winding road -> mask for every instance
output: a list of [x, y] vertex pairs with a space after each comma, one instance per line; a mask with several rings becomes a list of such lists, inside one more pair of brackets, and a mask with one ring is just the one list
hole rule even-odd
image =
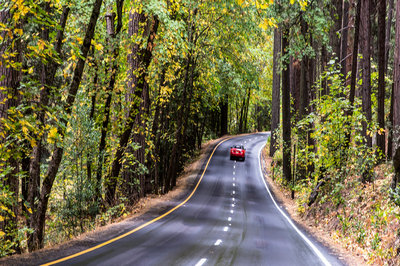
[[[329, 250], [314, 240], [290, 221], [287, 215], [274, 201], [260, 170], [260, 152], [269, 137], [268, 133], [258, 133], [249, 135], [236, 137], [222, 141], [213, 151], [192, 194], [179, 205], [165, 214], [137, 228], [133, 228], [124, 235], [86, 251], [56, 261], [52, 261], [47, 264], [68, 265], [190, 265], [196, 266], [207, 265], [342, 265], [343, 263], [334, 256], [330, 254]], [[246, 160], [242, 162], [229, 160], [229, 147], [235, 144], [243, 144], [246, 149]]]

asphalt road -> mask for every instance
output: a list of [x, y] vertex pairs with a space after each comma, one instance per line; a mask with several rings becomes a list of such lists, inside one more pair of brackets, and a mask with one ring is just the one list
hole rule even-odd
[[[343, 265], [340, 261], [330, 254], [329, 250], [318, 243], [288, 220], [285, 213], [274, 202], [261, 176], [259, 153], [267, 140], [268, 134], [262, 133], [231, 138], [220, 144], [213, 154], [199, 185], [189, 200], [169, 214], [134, 232], [122, 238], [92, 250], [83, 254], [58, 263], [57, 265], [191, 265], [199, 266], [204, 265]], [[229, 160], [229, 147], [235, 144], [243, 144], [246, 149], [246, 160], [242, 162]]]

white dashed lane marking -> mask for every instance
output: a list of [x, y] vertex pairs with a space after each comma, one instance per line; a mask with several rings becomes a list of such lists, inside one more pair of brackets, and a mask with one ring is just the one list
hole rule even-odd
[[201, 266], [208, 260], [206, 258], [202, 258], [195, 266]]
[[232, 221], [232, 217], [229, 217], [228, 220], [229, 222]]
[[221, 238], [220, 240], [219, 238], [214, 244], [215, 246], [219, 246], [222, 242]]
[[223, 231], [226, 232], [228, 231], [228, 227], [227, 226], [223, 228]]

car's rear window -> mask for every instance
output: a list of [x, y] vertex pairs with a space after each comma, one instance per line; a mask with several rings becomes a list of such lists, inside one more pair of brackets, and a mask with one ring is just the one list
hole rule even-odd
[[235, 145], [234, 148], [241, 149], [243, 149], [243, 146], [239, 145]]

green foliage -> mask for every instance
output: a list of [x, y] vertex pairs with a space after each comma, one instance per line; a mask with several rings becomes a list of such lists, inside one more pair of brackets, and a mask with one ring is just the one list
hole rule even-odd
[[[298, 168], [305, 169], [312, 165], [314, 169], [313, 173], [308, 173], [303, 177], [310, 178], [314, 186], [323, 179], [328, 180], [331, 185], [327, 187], [327, 191], [335, 202], [337, 206], [344, 202], [340, 197], [346, 177], [350, 175], [358, 175], [365, 174], [365, 170], [371, 171], [376, 162], [375, 150], [368, 148], [362, 144], [364, 140], [361, 134], [362, 124], [364, 118], [360, 107], [353, 107], [343, 95], [347, 95], [346, 90], [342, 85], [342, 80], [339, 73], [332, 65], [328, 70], [321, 78], [326, 80], [329, 85], [329, 90], [330, 94], [321, 96], [313, 102], [314, 111], [304, 119], [298, 123], [298, 134], [305, 134], [305, 136], [298, 135], [298, 141], [304, 141], [297, 153], [297, 160]], [[310, 123], [314, 126], [311, 133], [306, 131]], [[308, 138], [312, 138], [315, 144], [309, 145]], [[321, 91], [317, 82], [316, 90]], [[368, 132], [372, 132], [371, 126]], [[301, 175], [305, 173], [298, 173]]]

